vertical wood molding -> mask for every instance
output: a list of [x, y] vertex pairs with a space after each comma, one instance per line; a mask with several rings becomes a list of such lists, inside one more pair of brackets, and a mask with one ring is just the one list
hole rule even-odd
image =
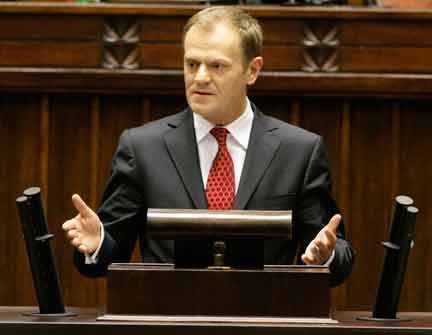
[[299, 126], [301, 123], [301, 110], [300, 112], [301, 105], [299, 100], [294, 98], [291, 104], [291, 113], [290, 122], [294, 125]]
[[40, 111], [40, 179], [44, 203], [47, 204], [48, 195], [49, 189], [48, 190], [49, 180], [49, 148], [50, 126], [50, 100], [48, 95], [44, 94], [41, 98]]
[[[340, 141], [340, 173], [341, 179], [339, 182], [339, 203], [344, 212], [344, 215], [350, 219], [350, 190], [351, 164], [350, 165], [351, 159], [351, 107], [349, 102], [345, 101], [343, 104], [341, 118]], [[349, 227], [345, 227], [347, 231], [349, 231]]]
[[89, 159], [90, 161], [89, 166], [90, 170], [89, 191], [89, 196], [91, 207], [96, 208], [98, 201], [98, 193], [99, 161], [100, 157], [99, 152], [100, 125], [100, 100], [98, 96], [94, 96], [91, 100], [90, 115], [90, 122], [91, 124], [89, 130], [91, 132], [90, 137], [90, 152]]
[[[347, 234], [349, 234], [349, 224], [351, 221], [350, 194], [351, 190], [350, 187], [351, 163], [351, 107], [349, 102], [344, 101], [342, 107], [340, 133], [340, 170], [339, 191], [338, 189], [339, 197], [338, 202], [343, 212], [343, 216], [345, 219], [345, 229]], [[348, 290], [347, 283], [340, 286], [333, 292], [332, 297], [333, 301], [335, 301], [338, 308], [346, 308], [348, 305]]]
[[392, 181], [391, 186], [391, 190], [392, 198], [399, 194], [400, 190], [400, 146], [401, 128], [401, 124], [400, 105], [397, 101], [392, 104], [392, 151], [391, 164], [392, 168], [391, 173], [392, 173], [391, 178]]
[[147, 123], [147, 122], [151, 121], [151, 105], [150, 98], [146, 96], [143, 96], [141, 100], [141, 119], [143, 123]]

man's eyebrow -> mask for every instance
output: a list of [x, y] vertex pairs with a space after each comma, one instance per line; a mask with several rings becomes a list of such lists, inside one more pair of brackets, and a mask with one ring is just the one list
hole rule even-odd
[[187, 62], [202, 63], [202, 62], [198, 57], [190, 56], [184, 56], [184, 62], [189, 63]]
[[204, 63], [212, 64], [210, 63], [221, 63], [228, 64], [228, 65], [232, 63], [233, 62], [228, 59], [223, 57], [210, 57], [204, 60], [199, 59], [199, 57], [197, 57], [189, 55], [185, 55], [184, 57], [184, 61], [205, 62]]
[[231, 61], [229, 59], [222, 57], [217, 57], [213, 58], [209, 58], [209, 63], [215, 63], [219, 62], [229, 64], [231, 64]]

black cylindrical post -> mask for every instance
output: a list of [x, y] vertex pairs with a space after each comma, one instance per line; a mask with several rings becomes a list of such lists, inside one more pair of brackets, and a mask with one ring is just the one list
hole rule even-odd
[[414, 242], [415, 222], [418, 209], [412, 206], [414, 202], [410, 197], [404, 196], [398, 196], [395, 200], [395, 204], [392, 222], [390, 229], [390, 236], [389, 241], [382, 243], [385, 248], [385, 257], [373, 312], [373, 318], [382, 319], [395, 319], [405, 272], [407, 264], [409, 252]]
[[36, 187], [25, 189], [24, 195], [17, 198], [16, 201], [21, 221], [28, 256], [30, 264], [37, 298], [39, 306], [40, 314], [61, 314], [65, 313], [59, 280], [51, 246], [49, 242], [53, 235], [48, 233], [48, 228], [41, 199], [40, 188]]

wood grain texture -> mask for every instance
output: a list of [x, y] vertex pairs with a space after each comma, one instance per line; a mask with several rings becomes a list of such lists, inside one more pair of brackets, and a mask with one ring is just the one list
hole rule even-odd
[[421, 210], [417, 220], [415, 247], [411, 250], [402, 299], [403, 308], [408, 311], [413, 305], [417, 305], [419, 309], [430, 310], [432, 306], [432, 295], [431, 291], [432, 273], [428, 264], [432, 264], [430, 236], [430, 223], [432, 216], [432, 209], [430, 205], [432, 197], [430, 183], [432, 176], [432, 161], [430, 156], [432, 141], [430, 134], [432, 122], [432, 115], [430, 111], [430, 102], [415, 103], [411, 100], [401, 104], [400, 155], [400, 182], [399, 189], [401, 193], [409, 194], [415, 201], [416, 206]]
[[406, 20], [397, 22], [397, 26], [394, 21], [371, 20], [367, 22], [358, 20], [354, 21], [339, 22], [341, 31], [340, 38], [342, 44], [352, 45], [359, 44], [373, 46], [389, 46], [393, 45], [402, 46], [407, 46], [424, 47], [432, 45], [432, 24], [429, 22], [423, 22], [420, 24], [414, 20]]
[[8, 66], [12, 67], [16, 66], [35, 67], [70, 67], [74, 68], [83, 67], [99, 67], [101, 62], [100, 49], [100, 43], [96, 42], [45, 42], [33, 41], [29, 42], [11, 41], [0, 41], [0, 66]]
[[101, 18], [96, 18], [84, 15], [76, 17], [67, 15], [49, 16], [51, 15], [34, 15], [30, 14], [24, 15], [19, 18], [3, 14], [0, 14], [0, 40], [16, 39], [19, 40], [37, 40], [41, 39], [60, 40], [77, 40], [86, 41], [99, 39], [103, 23]]
[[[0, 305], [35, 305], [32, 282], [14, 200], [27, 186], [42, 186], [50, 230], [55, 236], [53, 244], [66, 304], [78, 306], [104, 306], [106, 280], [90, 280], [79, 275], [72, 265], [72, 251], [61, 230], [61, 222], [75, 215], [70, 199], [72, 193], [80, 193], [92, 207], [97, 207], [122, 130], [173, 114], [186, 106], [182, 73], [180, 26], [200, 6], [140, 6], [44, 4], [36, 5], [17, 3], [0, 5], [0, 148], [4, 159], [0, 160], [0, 210], [2, 215], [0, 233]], [[432, 270], [426, 265], [431, 263], [430, 230], [427, 223], [432, 219], [430, 206], [432, 170], [430, 155], [432, 141], [429, 135], [432, 124], [430, 109], [432, 89], [432, 42], [429, 36], [431, 13], [422, 11], [392, 11], [381, 9], [361, 10], [350, 8], [285, 8], [266, 6], [245, 8], [261, 19], [268, 36], [265, 51], [265, 71], [250, 92], [250, 98], [266, 113], [322, 135], [327, 144], [334, 184], [333, 193], [341, 208], [349, 237], [358, 253], [354, 272], [345, 285], [333, 291], [333, 305], [338, 308], [372, 309], [384, 252], [379, 243], [387, 238], [394, 195], [407, 194], [414, 198], [419, 209], [416, 244], [411, 254], [400, 306], [402, 310], [432, 311]], [[128, 20], [139, 23], [140, 70], [107, 70], [101, 68], [103, 24], [109, 21], [118, 29]], [[341, 29], [334, 41], [340, 42], [339, 73], [302, 73], [305, 24], [319, 36], [327, 35], [327, 28], [336, 25]], [[319, 37], [314, 47], [324, 48]], [[134, 253], [133, 261], [139, 260], [139, 253]], [[17, 23], [29, 21], [29, 27]], [[72, 30], [65, 28], [71, 21]]]
[[[363, 102], [357, 101], [352, 108], [351, 120], [352, 124], [351, 171], [351, 211], [350, 234], [354, 247], [359, 251], [357, 255], [356, 264], [353, 275], [358, 280], [351, 280], [352, 284], [348, 291], [348, 300], [352, 302], [352, 296], [356, 297], [355, 308], [363, 308], [372, 307], [375, 300], [375, 296], [383, 255], [383, 249], [379, 243], [386, 239], [391, 216], [390, 212], [394, 197], [391, 193], [391, 150], [392, 146], [391, 131], [391, 106], [383, 102]], [[363, 294], [359, 295], [359, 290], [363, 290]]]
[[[417, 73], [431, 73], [432, 65], [432, 60], [429, 55], [432, 50], [432, 48], [428, 47], [421, 48], [413, 47], [383, 48], [385, 47], [349, 47], [347, 46], [340, 49], [340, 70], [344, 72], [383, 72], [392, 73], [396, 72]], [[373, 58], [373, 62], [369, 61]]]
[[33, 292], [32, 280], [20, 224], [15, 204], [16, 197], [20, 196], [25, 188], [41, 183], [39, 159], [39, 154], [41, 149], [39, 120], [41, 100], [39, 96], [0, 95], [0, 116], [1, 138], [0, 145], [3, 158], [0, 163], [1, 178], [0, 197], [0, 210], [2, 214], [1, 237], [2, 252], [0, 254], [0, 262], [3, 266], [0, 275], [2, 283], [0, 287], [1, 296], [0, 300], [2, 304], [14, 304], [18, 301], [24, 304], [35, 304], [35, 296]]

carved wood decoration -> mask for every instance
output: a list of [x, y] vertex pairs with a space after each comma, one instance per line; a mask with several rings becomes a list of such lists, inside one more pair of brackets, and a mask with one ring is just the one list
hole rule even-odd
[[103, 50], [102, 67], [109, 69], [135, 69], [139, 68], [139, 53], [138, 49], [139, 35], [139, 24], [137, 19], [126, 17], [114, 17], [106, 19], [104, 26], [103, 43], [104, 43]]
[[303, 59], [304, 63], [301, 69], [306, 72], [337, 72], [339, 69], [339, 37], [340, 30], [336, 22], [317, 21], [319, 22], [307, 22], [304, 24], [302, 44], [304, 48], [303, 53]]

